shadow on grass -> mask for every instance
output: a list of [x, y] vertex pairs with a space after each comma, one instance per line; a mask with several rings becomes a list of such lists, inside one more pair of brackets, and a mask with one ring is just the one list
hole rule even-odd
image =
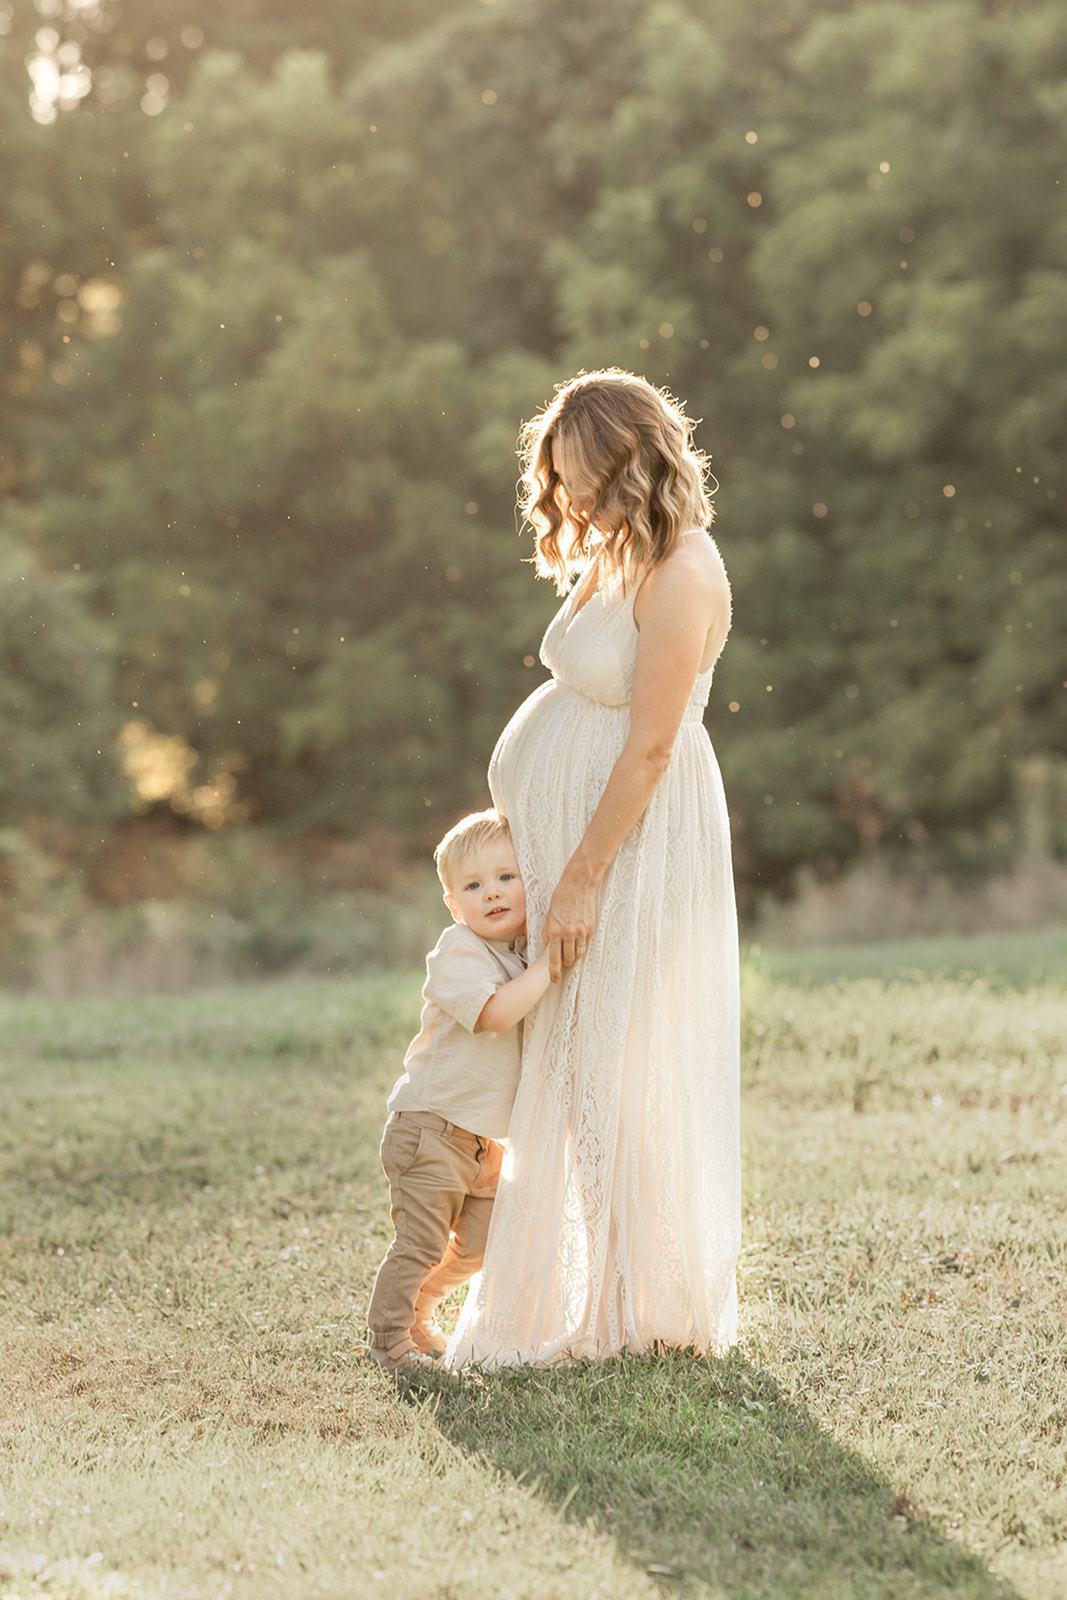
[[709, 1590], [739, 1600], [773, 1597], [777, 1600], [897, 1600], [901, 1596], [963, 1596], [970, 1600], [1012, 1600], [1016, 1593], [991, 1574], [976, 1556], [942, 1536], [882, 1475], [817, 1427], [803, 1409], [783, 1399], [773, 1379], [735, 1352], [723, 1361], [636, 1357], [551, 1371], [524, 1369], [489, 1377], [470, 1372], [405, 1389], [411, 1399], [430, 1397], [440, 1431], [454, 1443], [525, 1483], [570, 1519], [587, 1520], [614, 1538], [622, 1555], [677, 1593]]

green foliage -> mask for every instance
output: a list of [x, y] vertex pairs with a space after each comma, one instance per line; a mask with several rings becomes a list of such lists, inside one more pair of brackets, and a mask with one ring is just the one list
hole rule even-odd
[[[1060, 475], [1067, 425], [1064, 164], [1067, 28], [1053, 0], [820, 3], [522, 0], [437, 4], [190, 4], [181, 15], [154, 3], [109, 9], [98, 26], [64, 8], [53, 31], [93, 69], [92, 93], [46, 128], [29, 122], [22, 57], [34, 46], [25, 10], [0, 45], [0, 128], [13, 180], [2, 243], [0, 525], [47, 576], [79, 566], [118, 667], [102, 642], [96, 702], [115, 728], [130, 710], [238, 780], [244, 815], [263, 823], [357, 834], [384, 822], [421, 847], [461, 808], [485, 801], [484, 768], [497, 732], [524, 692], [552, 596], [519, 563], [511, 496], [516, 428], [576, 367], [614, 361], [668, 383], [686, 399], [720, 478], [719, 535], [736, 596], [735, 632], [721, 664], [710, 716], [729, 791], [743, 890], [784, 888], [804, 863], [828, 874], [864, 853], [925, 848], [954, 870], [985, 871], [1020, 848], [1019, 782], [1031, 757], [1065, 757], [1062, 658], [1067, 603]], [[54, 809], [75, 789], [73, 736], [57, 743]], [[122, 790], [88, 787], [102, 819]]]
[[[823, 788], [859, 831], [892, 837], [979, 835], [990, 815], [1005, 815], [1015, 769], [1029, 751], [1062, 749], [1062, 685], [1053, 664], [1062, 635], [1065, 589], [1057, 441], [1067, 425], [1058, 355], [1058, 309], [1064, 281], [1055, 243], [1063, 227], [1063, 125], [1050, 90], [1067, 69], [1067, 39], [1060, 16], [1044, 6], [980, 9], [954, 3], [920, 9], [877, 4], [814, 22], [793, 58], [797, 121], [768, 182], [773, 221], [753, 255], [753, 275], [768, 308], [774, 402], [797, 419], [788, 439], [804, 450], [793, 473], [797, 496], [790, 519], [823, 578], [803, 619], [808, 635], [832, 638], [833, 650], [808, 692], [818, 711], [786, 705], [791, 736], [805, 756], [826, 759], [831, 737], [844, 781]], [[1047, 341], [1039, 351], [1032, 332], [1039, 319]]]
[[48, 573], [25, 547], [0, 533], [0, 742], [5, 755], [0, 767], [0, 812], [8, 829], [45, 817], [61, 827], [120, 812], [123, 798], [115, 783], [114, 637], [111, 630], [92, 615], [88, 583], [75, 573]]

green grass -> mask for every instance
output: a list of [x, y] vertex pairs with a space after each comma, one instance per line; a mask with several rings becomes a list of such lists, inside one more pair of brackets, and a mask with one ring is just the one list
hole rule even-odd
[[808, 985], [865, 977], [887, 980], [945, 978], [969, 981], [979, 977], [997, 988], [1021, 987], [1048, 982], [1061, 985], [1067, 982], [1067, 926], [1059, 925], [1010, 932], [903, 939], [874, 943], [856, 942], [804, 947], [750, 947], [747, 960], [757, 969], [783, 981]]
[[385, 1600], [651, 1596], [666, 1592], [741, 1600], [889, 1600], [901, 1595], [1056, 1600], [1067, 1593], [1067, 1185], [1064, 985], [1009, 987], [1011, 953], [982, 977], [821, 982], [795, 968], [789, 982], [760, 959], [746, 969], [744, 1036], [746, 1216], [740, 1347], [725, 1361], [633, 1359], [563, 1370], [394, 1383], [358, 1356], [362, 1308], [388, 1229], [376, 1153], [384, 1097], [418, 1012], [418, 975], [95, 1002], [0, 998], [3, 1115], [0, 1149], [0, 1594], [21, 1597], [381, 1597]]

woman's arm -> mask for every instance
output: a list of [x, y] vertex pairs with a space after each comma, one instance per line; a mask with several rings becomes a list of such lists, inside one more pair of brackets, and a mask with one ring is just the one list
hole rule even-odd
[[710, 540], [689, 540], [645, 578], [634, 604], [640, 632], [631, 702], [629, 734], [584, 836], [564, 870], [550, 903], [544, 933], [553, 983], [587, 946], [595, 928], [597, 887], [622, 844], [644, 812], [668, 764], [695, 679], [710, 654], [713, 662], [729, 628], [729, 589], [718, 553]]

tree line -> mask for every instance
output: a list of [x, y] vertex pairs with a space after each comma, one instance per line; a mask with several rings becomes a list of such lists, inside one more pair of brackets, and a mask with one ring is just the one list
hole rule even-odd
[[733, 583], [736, 620], [708, 710], [734, 817], [739, 872], [747, 888], [786, 888], [801, 864], [832, 872], [874, 849], [983, 873], [1018, 852], [1021, 789], [1045, 794], [1045, 846], [1067, 854], [1064, 457], [1067, 446], [1067, 15], [1051, 0], [407, 0], [384, 7], [361, 0], [191, 0], [180, 12], [159, 0], [7, 0], [0, 8], [0, 147], [3, 151], [0, 325], [1, 818], [9, 841], [29, 829], [69, 854], [96, 849], [135, 807], [170, 807], [198, 826], [357, 836], [384, 828], [420, 849], [467, 805], [485, 803], [484, 767], [500, 727], [540, 676], [536, 647], [555, 597], [533, 578], [513, 516], [519, 423], [577, 369], [616, 362], [683, 396], [717, 475], [717, 534]]

